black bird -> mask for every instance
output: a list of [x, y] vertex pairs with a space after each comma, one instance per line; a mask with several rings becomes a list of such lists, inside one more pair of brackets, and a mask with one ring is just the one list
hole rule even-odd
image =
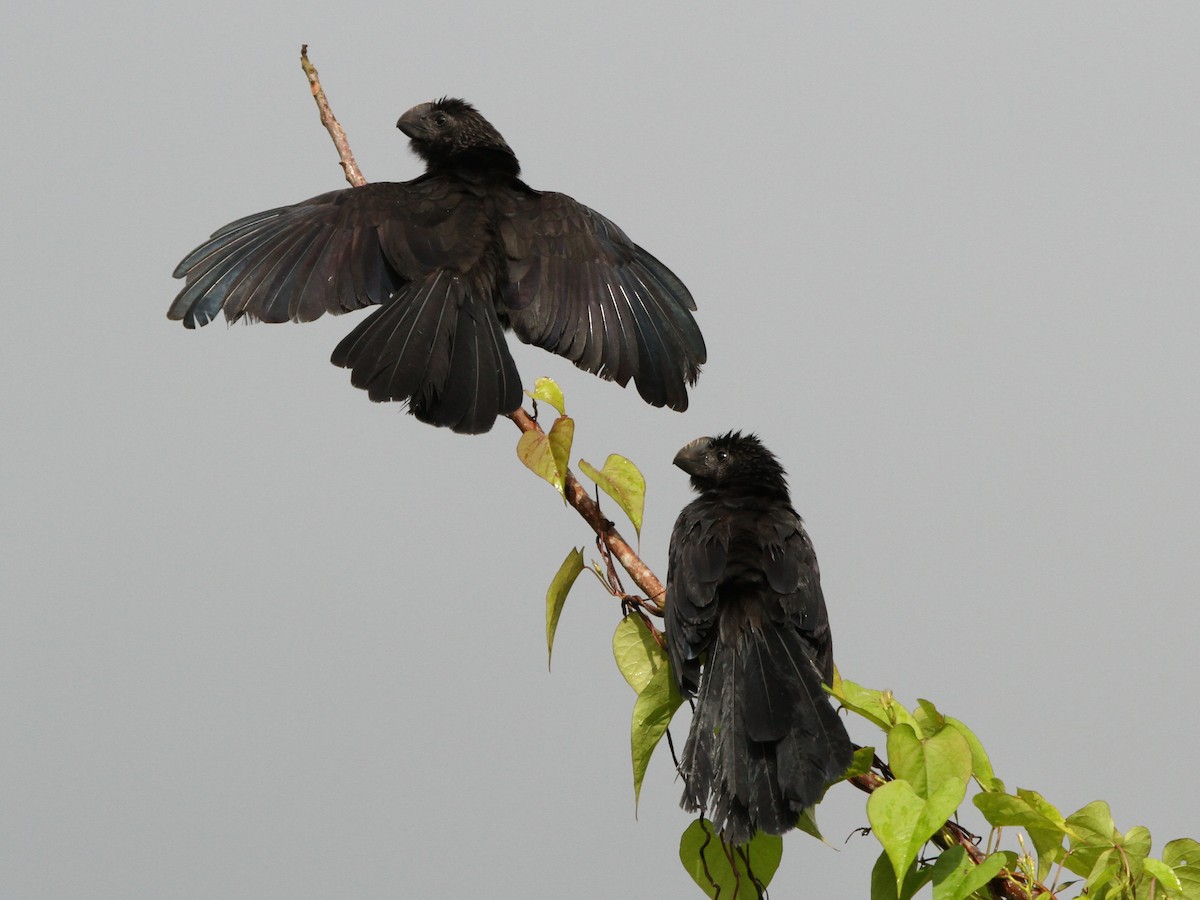
[[683, 411], [707, 352], [691, 312], [696, 306], [684, 283], [607, 218], [563, 194], [535, 190], [520, 180], [518, 159], [498, 131], [466, 101], [446, 98], [409, 109], [396, 124], [427, 168], [422, 176], [403, 183], [378, 183], [322, 194], [297, 204], [261, 212], [228, 224], [186, 257], [173, 274], [187, 280], [167, 314], [190, 328], [204, 326], [222, 310], [228, 320], [305, 321], [383, 303], [336, 347], [331, 361], [352, 371], [352, 384], [367, 390], [372, 401], [402, 400], [419, 420], [465, 433], [488, 432], [497, 417], [521, 405], [521, 382], [502, 331], [510, 328], [521, 340], [568, 358], [578, 367], [625, 386], [631, 378], [647, 403]]
[[685, 786], [681, 806], [708, 815], [731, 844], [745, 843], [757, 830], [778, 835], [794, 827], [801, 812], [819, 801], [826, 784], [844, 773], [854, 752], [844, 726], [822, 689], [833, 677], [832, 644], [814, 549], [798, 514], [792, 508], [784, 469], [756, 436], [732, 432], [716, 437], [702, 437], [684, 446], [674, 459], [700, 495], [681, 511], [671, 535], [667, 581], [666, 642], [674, 677], [684, 696], [699, 695], [680, 767]]

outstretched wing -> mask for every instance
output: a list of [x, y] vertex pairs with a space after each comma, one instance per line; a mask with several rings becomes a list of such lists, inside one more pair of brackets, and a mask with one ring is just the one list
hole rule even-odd
[[503, 212], [499, 228], [508, 259], [508, 283], [501, 295], [509, 322], [520, 339], [565, 357], [582, 369], [625, 386], [632, 377], [642, 397], [652, 405], [684, 410], [688, 405], [686, 387], [694, 383], [706, 358], [705, 343], [691, 313], [696, 307], [688, 289], [668, 268], [632, 241], [619, 227], [598, 213], [563, 194], [533, 191], [514, 196]]
[[370, 399], [403, 401], [420, 420], [466, 433], [489, 431], [498, 414], [510, 412], [520, 404], [520, 381], [493, 304], [497, 268], [486, 203], [459, 180], [426, 176], [407, 183], [379, 183], [324, 194], [294, 205], [249, 216], [224, 227], [180, 263], [175, 274], [188, 280], [167, 314], [190, 327], [207, 324], [221, 311], [232, 321], [245, 317], [269, 322], [313, 320], [326, 312], [336, 314], [378, 303], [384, 306], [362, 322], [334, 350], [333, 363], [352, 369], [352, 383], [369, 391]]
[[448, 180], [424, 177], [403, 183], [376, 183], [322, 194], [299, 203], [254, 214], [225, 225], [179, 263], [173, 275], [187, 280], [167, 314], [190, 328], [206, 325], [221, 311], [231, 321], [246, 318], [269, 322], [310, 321], [327, 312], [336, 314], [387, 301], [402, 285], [435, 269], [468, 265], [480, 254], [482, 205], [475, 197]]

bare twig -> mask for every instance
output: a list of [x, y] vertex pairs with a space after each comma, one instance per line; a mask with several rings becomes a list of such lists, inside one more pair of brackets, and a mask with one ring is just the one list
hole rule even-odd
[[308, 45], [304, 44], [301, 49], [301, 64], [309, 83], [312, 94], [319, 110], [321, 123], [329, 133], [338, 151], [340, 163], [344, 171], [346, 179], [352, 187], [360, 187], [367, 183], [352, 154], [345, 133], [333, 114], [320, 83], [316, 68], [308, 59], [307, 51]]

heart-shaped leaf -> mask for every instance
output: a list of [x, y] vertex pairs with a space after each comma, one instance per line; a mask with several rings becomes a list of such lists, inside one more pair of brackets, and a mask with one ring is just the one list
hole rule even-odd
[[950, 781], [960, 782], [964, 792], [972, 770], [972, 756], [967, 740], [954, 728], [944, 728], [925, 740], [920, 739], [913, 727], [907, 724], [897, 724], [888, 734], [888, 762], [896, 777], [909, 782], [918, 795], [927, 799], [944, 784]]
[[681, 837], [679, 851], [680, 860], [693, 879], [709, 897], [724, 900], [754, 900], [763, 895], [780, 863], [782, 852], [782, 839], [778, 836], [758, 833], [746, 844], [733, 846], [723, 843], [718, 836], [712, 823], [702, 818], [693, 822]]
[[565, 402], [563, 394], [560, 388], [554, 380], [548, 377], [541, 377], [536, 380], [534, 390], [524, 392], [535, 400], [545, 402], [555, 408], [560, 415], [565, 415]]
[[977, 865], [968, 857], [963, 847], [954, 846], [941, 854], [932, 869], [933, 885], [933, 900], [963, 900], [983, 887], [996, 876], [1005, 865], [1007, 860], [1003, 854], [994, 853]]
[[613, 652], [619, 670], [631, 687], [640, 694], [656, 673], [667, 664], [666, 654], [655, 640], [641, 616], [637, 615], [628, 615], [619, 622], [613, 637]]
[[579, 468], [616, 502], [631, 521], [639, 538], [643, 517], [646, 483], [640, 471], [630, 460], [618, 454], [610, 454], [606, 460], [602, 469], [598, 470], [584, 460], [579, 460]]
[[896, 879], [898, 894], [902, 889], [905, 875], [925, 843], [940, 829], [953, 814], [965, 795], [965, 783], [954, 779], [943, 783], [932, 791], [928, 799], [922, 798], [907, 781], [897, 779], [882, 786], [872, 793], [867, 804], [867, 813], [873, 832], [882, 845], [892, 863]]
[[556, 419], [548, 433], [529, 431], [522, 434], [517, 444], [517, 456], [529, 469], [552, 485], [560, 494], [564, 494], [564, 487], [571, 445], [573, 441], [574, 423], [570, 417], [562, 416]]

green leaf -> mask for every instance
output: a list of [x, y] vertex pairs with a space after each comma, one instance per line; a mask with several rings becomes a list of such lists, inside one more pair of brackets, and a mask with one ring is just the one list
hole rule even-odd
[[1109, 848], [1098, 855], [1087, 877], [1086, 886], [1088, 893], [1094, 896], [1104, 896], [1108, 891], [1097, 891], [1096, 888], [1107, 885], [1113, 880], [1120, 868], [1120, 859], [1114, 848]]
[[564, 415], [555, 420], [549, 432], [530, 431], [522, 434], [517, 446], [517, 456], [529, 469], [552, 485], [560, 494], [564, 494], [564, 485], [571, 445], [573, 441], [574, 425], [573, 420]]
[[1026, 789], [1017, 788], [1016, 796], [1038, 815], [1053, 825], [1065, 834], [1072, 833], [1060, 811], [1048, 801], [1038, 792]]
[[889, 733], [887, 741], [888, 751], [888, 763], [896, 776], [909, 781], [918, 794], [923, 796], [927, 794], [926, 785], [924, 777], [922, 743], [913, 726], [906, 724], [894, 726]]
[[524, 392], [534, 400], [545, 402], [555, 408], [560, 415], [565, 415], [565, 403], [563, 393], [555, 381], [548, 377], [539, 377], [535, 383], [534, 390]]
[[753, 900], [764, 893], [780, 863], [783, 843], [779, 836], [758, 833], [744, 845], [727, 845], [719, 838], [712, 823], [700, 817], [686, 829], [680, 839], [679, 856], [686, 871], [709, 897], [724, 900]]
[[993, 853], [977, 866], [967, 855], [963, 847], [957, 845], [942, 853], [932, 868], [933, 900], [964, 900], [991, 881], [1005, 867], [1006, 859], [1003, 854]]
[[913, 717], [917, 724], [919, 733], [924, 737], [930, 737], [945, 728], [946, 720], [932, 702], [922, 699], [918, 699], [918, 707], [913, 710]]
[[973, 802], [983, 815], [988, 824], [994, 827], [1015, 826], [1026, 827], [1030, 824], [1043, 824], [1042, 818], [1022, 799], [1013, 795], [990, 792], [985, 792], [974, 796]]
[[871, 872], [870, 900], [897, 900], [898, 895], [894, 871], [887, 853], [883, 851], [878, 858]]
[[888, 763], [896, 776], [910, 783], [917, 794], [925, 800], [948, 783], [957, 783], [961, 789], [961, 795], [954, 805], [955, 809], [965, 794], [966, 786], [970, 778], [972, 763], [970, 748], [965, 739], [956, 729], [943, 729], [922, 742], [913, 727], [907, 724], [897, 724], [888, 734]]
[[985, 886], [1000, 874], [1001, 870], [1005, 868], [1007, 861], [1006, 855], [999, 853], [993, 853], [970, 871], [964, 879], [961, 888], [963, 892], [960, 896], [965, 898], [977, 891], [981, 891]]
[[929, 700], [919, 699], [917, 708], [912, 712], [919, 734], [925, 737], [932, 737], [947, 726], [955, 728], [967, 742], [972, 754], [972, 774], [983, 789], [1004, 791], [1004, 785], [996, 778], [988, 757], [978, 737], [961, 721], [952, 717], [944, 716]]
[[1164, 848], [1162, 856], [1163, 862], [1170, 866], [1178, 878], [1186, 900], [1200, 900], [1200, 843], [1192, 839], [1184, 838], [1170, 841]]
[[1104, 801], [1093, 801], [1066, 818], [1065, 822], [1070, 840], [1070, 851], [1065, 857], [1063, 865], [1075, 874], [1089, 878], [1089, 885], [1093, 883], [1090, 878], [1099, 870], [1101, 858], [1108, 859], [1107, 852], [1117, 846], [1120, 835], [1113, 822], [1108, 804]]
[[1175, 871], [1166, 862], [1151, 858], [1144, 858], [1143, 863], [1145, 873], [1158, 882], [1170, 897], [1185, 896], [1184, 887]]
[[636, 808], [644, 776], [653, 752], [665, 732], [674, 713], [682, 702], [669, 666], [662, 666], [651, 678], [640, 693], [635, 703], [632, 720], [631, 742]]
[[1143, 826], [1134, 826], [1123, 836], [1122, 843], [1127, 852], [1133, 853], [1143, 859], [1147, 857], [1151, 848], [1152, 840], [1149, 830]]
[[640, 695], [655, 674], [667, 664], [665, 653], [655, 640], [646, 624], [640, 615], [628, 615], [619, 622], [613, 637], [613, 654], [619, 670], [631, 687]]
[[809, 808], [804, 810], [798, 818], [796, 825], [797, 829], [815, 838], [823, 843], [829, 844], [820, 832], [819, 828], [815, 819], [814, 808]]
[[932, 877], [932, 870], [928, 868], [909, 867], [898, 895], [897, 883], [887, 853], [883, 852], [877, 860], [871, 872], [871, 900], [908, 900], [920, 891]]
[[954, 728], [964, 737], [971, 749], [972, 757], [972, 775], [984, 791], [1004, 791], [1004, 784], [996, 778], [988, 756], [979, 739], [964, 723], [954, 717], [945, 717], [945, 723]]
[[1066, 852], [1063, 846], [1063, 836], [1071, 836], [1072, 832], [1059, 810], [1037, 792], [1018, 788], [1017, 795], [1036, 814], [1041, 817], [1041, 821], [1034, 822], [1026, 827], [1038, 856], [1038, 879], [1043, 879], [1048, 875], [1050, 867], [1060, 861]]
[[1118, 834], [1111, 815], [1111, 811], [1106, 801], [1093, 801], [1067, 817], [1066, 823], [1077, 836], [1077, 842], [1084, 844], [1102, 844], [1108, 846], [1113, 845], [1113, 840]]
[[[980, 793], [974, 797], [974, 804], [983, 814], [988, 823], [995, 827], [1010, 826], [1022, 827], [1028, 832], [1038, 856], [1038, 878], [1044, 878], [1052, 865], [1062, 859], [1065, 852], [1062, 845], [1064, 837], [1072, 833], [1059, 811], [1036, 792], [1018, 789], [1018, 796], [993, 792]], [[1075, 874], [1087, 875], [1086, 871]]]
[[610, 454], [606, 460], [602, 470], [597, 470], [590, 464], [583, 460], [579, 460], [579, 468], [616, 502], [632, 523], [639, 538], [643, 517], [646, 482], [636, 465], [626, 458], [617, 454]]
[[573, 548], [564, 560], [549, 586], [546, 597], [546, 632], [548, 652], [548, 670], [550, 667], [554, 638], [561, 613], [567, 596], [577, 577], [584, 567], [584, 562], [581, 550]]
[[874, 762], [875, 748], [869, 746], [858, 748], [854, 753], [850, 764], [847, 769], [838, 780], [845, 780], [865, 774], [870, 771]]
[[891, 691], [881, 691], [864, 688], [853, 682], [841, 679], [835, 672], [834, 682], [829, 692], [846, 708], [873, 722], [884, 731], [889, 731], [896, 723], [906, 723], [916, 728], [916, 723], [911, 714], [900, 704], [896, 701]]
[[560, 476], [560, 480], [565, 479], [565, 474], [569, 465], [569, 458], [574, 435], [574, 421], [569, 416], [559, 416], [552, 425], [548, 437], [555, 464]]
[[1152, 843], [1151, 835], [1148, 829], [1143, 826], [1136, 826], [1131, 829], [1115, 843], [1123, 850], [1122, 857], [1132, 878], [1137, 879], [1141, 877], [1144, 862], [1148, 857]]
[[953, 779], [943, 783], [933, 791], [928, 799], [922, 799], [907, 781], [897, 779], [884, 785], [873, 792], [868, 800], [867, 813], [873, 832], [891, 859], [899, 894], [904, 876], [924, 844], [939, 831], [955, 811], [965, 795], [965, 782]]

